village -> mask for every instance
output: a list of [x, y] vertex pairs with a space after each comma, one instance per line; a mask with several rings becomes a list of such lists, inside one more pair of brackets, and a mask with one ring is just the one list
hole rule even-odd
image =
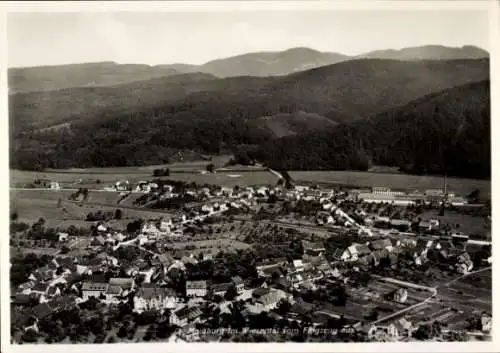
[[[32, 225], [11, 224], [11, 243], [32, 242], [36, 239], [50, 238], [51, 254], [14, 253], [11, 260], [11, 300], [13, 340], [17, 342], [59, 342], [87, 340], [94, 343], [166, 340], [173, 342], [220, 341], [388, 341], [482, 339], [488, 337], [491, 327], [491, 243], [486, 235], [470, 234], [461, 225], [440, 221], [440, 212], [463, 214], [481, 219], [489, 217], [483, 206], [470, 203], [466, 196], [459, 196], [445, 189], [405, 192], [377, 186], [369, 189], [324, 188], [317, 186], [284, 186], [223, 187], [216, 185], [199, 185], [157, 179], [134, 184], [121, 180], [98, 191], [119, 194], [116, 214], [93, 213], [87, 228], [70, 227], [49, 232], [41, 220]], [[110, 221], [128, 210], [124, 207], [159, 210], [157, 218], [134, 220], [119, 230]], [[79, 188], [64, 202], [83, 203], [97, 190]], [[64, 188], [51, 180], [43, 185], [55, 192]], [[272, 338], [259, 332], [268, 329]]]

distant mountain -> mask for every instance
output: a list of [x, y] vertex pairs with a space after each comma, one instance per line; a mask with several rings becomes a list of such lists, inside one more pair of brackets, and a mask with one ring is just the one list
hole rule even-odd
[[274, 52], [264, 52], [252, 53], [221, 59], [210, 61], [199, 67], [198, 71], [210, 73], [220, 77], [243, 76], [280, 76], [289, 74], [295, 72], [307, 70], [321, 66], [329, 65], [350, 59], [349, 56], [337, 53], [322, 52], [307, 48], [294, 48], [289, 50]]
[[8, 69], [9, 89], [10, 93], [22, 93], [40, 91], [48, 91], [80, 87], [94, 87], [111, 86], [184, 73], [202, 72], [221, 77], [254, 76], [258, 77], [277, 76], [282, 76], [297, 72], [334, 64], [345, 61], [361, 59], [424, 60], [479, 59], [489, 57], [488, 52], [473, 46], [466, 46], [459, 48], [454, 48], [434, 45], [393, 50], [386, 50], [376, 51], [357, 56], [351, 56], [338, 53], [323, 52], [303, 47], [294, 48], [282, 51], [249, 53], [210, 61], [202, 65], [193, 65], [180, 63], [152, 66], [136, 64], [119, 64], [112, 62], [105, 62], [52, 66], [17, 68]]
[[[372, 120], [382, 113], [409, 103], [424, 96], [469, 83], [489, 79], [489, 60], [408, 61], [364, 59], [345, 62], [279, 77], [238, 77], [219, 79], [211, 75], [197, 73], [172, 76], [111, 87], [79, 88], [43, 93], [15, 94], [10, 98], [11, 144], [11, 165], [23, 169], [50, 167], [55, 168], [100, 166], [143, 165], [163, 163], [174, 150], [189, 150], [212, 154], [238, 151], [240, 146], [258, 146], [281, 137], [293, 145], [280, 148], [265, 147], [269, 151], [282, 151], [276, 155], [262, 155], [263, 159], [301, 168], [343, 168], [340, 162], [331, 162], [323, 153], [345, 156], [345, 164], [353, 168], [363, 168], [365, 164], [355, 164], [354, 151], [363, 157], [363, 148], [370, 152], [369, 156], [377, 161], [387, 160], [399, 149], [386, 148], [384, 154], [374, 154], [371, 145], [351, 145], [360, 141], [377, 141], [377, 135], [388, 137], [388, 132], [381, 133], [378, 124], [372, 125]], [[362, 131], [364, 125], [378, 132], [375, 136]], [[329, 131], [342, 131], [331, 135], [313, 135]], [[288, 149], [297, 155], [291, 157], [285, 153]], [[392, 132], [388, 125], [379, 124]], [[351, 125], [359, 128], [351, 130]]]
[[489, 58], [489, 52], [475, 46], [449, 47], [438, 45], [428, 45], [426, 46], [412, 47], [404, 48], [400, 50], [380, 50], [371, 52], [357, 56], [357, 58], [374, 59], [412, 60], [445, 60], [468, 59], [480, 59]]
[[[169, 76], [114, 86], [73, 88], [55, 91], [26, 93], [11, 95], [9, 102], [11, 122], [11, 128], [14, 133], [32, 128], [45, 128], [55, 125], [85, 121], [102, 120], [107, 117], [124, 116], [137, 112], [156, 111], [160, 112], [173, 111], [165, 117], [179, 116], [181, 110], [185, 115], [201, 117], [206, 116], [255, 118], [300, 112], [316, 114], [336, 123], [350, 122], [373, 115], [431, 93], [456, 86], [489, 78], [489, 60], [422, 61], [414, 62], [391, 60], [363, 59], [349, 61], [283, 76], [271, 77], [235, 77], [219, 79], [210, 74], [196, 73]], [[314, 119], [315, 126], [322, 120]], [[281, 124], [286, 122], [280, 117]]]
[[490, 81], [486, 80], [456, 87], [422, 97], [403, 106], [391, 109], [370, 119], [356, 122], [350, 125], [341, 125], [328, 131], [316, 132], [269, 141], [262, 145], [254, 156], [274, 168], [289, 170], [348, 170], [353, 169], [366, 170], [373, 164], [399, 167], [403, 171], [419, 174], [446, 174], [455, 176], [477, 178], [491, 178], [490, 107]]
[[445, 60], [468, 59], [482, 59], [490, 57], [488, 52], [475, 46], [451, 47], [436, 45], [404, 48], [400, 50], [382, 50], [369, 52], [361, 55], [350, 56], [339, 53], [323, 52], [303, 47], [294, 48], [283, 51], [250, 53], [211, 61], [199, 66], [177, 64], [164, 66], [186, 73], [196, 71], [209, 73], [221, 77], [244, 76], [281, 76], [296, 72], [334, 64], [345, 61], [361, 59], [416, 60]]
[[131, 64], [119, 64], [112, 62], [99, 62], [95, 63], [75, 64], [53, 66], [49, 66], [18, 68], [10, 68], [8, 71], [8, 81], [10, 93], [22, 93], [38, 91], [51, 91], [69, 88], [82, 87], [111, 86], [130, 82], [146, 80], [159, 77], [179, 74], [180, 72], [170, 67], [151, 67], [147, 65]]

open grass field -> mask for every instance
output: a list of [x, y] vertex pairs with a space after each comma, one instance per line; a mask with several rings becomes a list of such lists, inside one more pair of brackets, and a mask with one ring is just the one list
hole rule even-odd
[[[305, 182], [323, 184], [349, 184], [364, 187], [383, 186], [395, 189], [410, 190], [443, 189], [443, 178], [435, 176], [421, 176], [402, 174], [378, 173], [346, 171], [293, 171], [289, 173], [296, 183]], [[479, 189], [483, 195], [491, 195], [491, 181], [487, 180], [466, 179], [456, 178], [447, 178], [448, 189], [460, 195], [468, 194], [475, 189]]]
[[[157, 212], [148, 210], [123, 208], [119, 205], [114, 206], [118, 194], [101, 192], [90, 193], [89, 201], [84, 203], [75, 203], [67, 201], [71, 191], [34, 190], [11, 190], [10, 195], [10, 208], [17, 211], [19, 221], [31, 224], [41, 218], [45, 219], [48, 227], [66, 227], [70, 225], [81, 226], [88, 226], [93, 223], [85, 221], [87, 214], [91, 212], [96, 212], [100, 210], [104, 212], [115, 212], [116, 209], [122, 209], [122, 219], [113, 221], [114, 226], [120, 229], [124, 229], [129, 222], [138, 218], [147, 219], [154, 219], [171, 215], [170, 213], [161, 211]], [[59, 196], [62, 200], [61, 207], [57, 207]], [[111, 200], [115, 202], [107, 205], [99, 205], [102, 204], [108, 204]]]
[[[87, 170], [71, 171], [38, 172], [14, 170], [10, 170], [10, 183], [11, 187], [22, 187], [27, 184], [32, 183], [36, 179], [46, 179], [59, 182], [62, 188], [77, 188], [84, 187], [92, 189], [101, 189], [105, 186], [110, 186], [120, 180], [127, 180], [133, 184], [143, 180], [153, 180], [152, 170], [145, 169], [141, 170], [129, 168], [127, 171], [122, 168], [108, 169], [94, 169], [91, 173]], [[262, 185], [276, 185], [278, 179], [274, 174], [264, 170], [243, 169], [235, 166], [236, 170], [229, 169], [210, 174], [203, 174], [196, 170], [188, 171], [171, 171], [170, 176], [161, 178], [165, 180], [176, 180], [188, 182], [194, 182], [198, 184], [212, 184], [230, 187], [237, 185], [243, 186]], [[79, 184], [76, 180], [80, 180]]]
[[[187, 250], [195, 256], [197, 256], [201, 253], [206, 254], [210, 254], [215, 255], [221, 251], [228, 252], [235, 251], [241, 249], [246, 249], [252, 247], [249, 244], [239, 241], [231, 239], [226, 239], [222, 238], [220, 239], [215, 239], [195, 241], [183, 242], [176, 242], [170, 245], [170, 247], [180, 250]], [[189, 250], [191, 247], [195, 247], [193, 249]]]
[[[462, 232], [465, 234], [490, 234], [491, 232], [489, 228], [485, 222], [484, 218], [480, 217], [474, 217], [469, 215], [465, 215], [449, 211], [445, 212], [445, 216], [439, 216], [439, 210], [430, 210], [426, 211], [419, 215], [422, 219], [438, 219], [442, 225], [449, 224], [454, 230]], [[457, 223], [460, 227], [456, 228]]]

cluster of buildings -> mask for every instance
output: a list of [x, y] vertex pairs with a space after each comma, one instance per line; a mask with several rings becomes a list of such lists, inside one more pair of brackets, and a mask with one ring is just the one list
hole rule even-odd
[[466, 199], [446, 190], [434, 189], [427, 190], [423, 192], [416, 191], [410, 192], [395, 191], [385, 187], [373, 187], [371, 190], [369, 189], [354, 190], [357, 200], [369, 203], [389, 203], [404, 206], [422, 204], [441, 204], [445, 199], [447, 203], [454, 206], [461, 206], [467, 203]]

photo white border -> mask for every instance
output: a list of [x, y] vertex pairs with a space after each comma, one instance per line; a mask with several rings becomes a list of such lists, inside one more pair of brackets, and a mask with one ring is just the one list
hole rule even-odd
[[[98, 2], [81, 1], [53, 2], [0, 2], [0, 108], [4, 127], [1, 131], [7, 138], [0, 139], [2, 146], [0, 157], [6, 172], [1, 174], [5, 181], [5, 185], [9, 186], [8, 149], [8, 132], [7, 45], [6, 12], [105, 12], [109, 11], [140, 12], [206, 12], [259, 11], [292, 11], [371, 10], [441, 10], [445, 11], [486, 10], [490, 15], [490, 54], [491, 80], [492, 174], [492, 195], [496, 195], [497, 187], [494, 181], [498, 175], [496, 167], [500, 165], [500, 154], [496, 153], [498, 144], [494, 142], [500, 137], [500, 107], [495, 97], [500, 98], [500, 85], [498, 81], [500, 77], [499, 57], [500, 41], [500, 2], [493, 0], [459, 1], [324, 1], [192, 1], [152, 2], [146, 1], [124, 2], [120, 1]], [[176, 343], [101, 344], [97, 349], [115, 350], [119, 352], [135, 352], [143, 350], [154, 352], [184, 351], [189, 352], [205, 352], [213, 350], [219, 352], [250, 352], [254, 351], [287, 352], [375, 351], [396, 352], [491, 352], [500, 351], [499, 336], [500, 332], [497, 328], [498, 306], [493, 302], [493, 317], [492, 342], [439, 343], [435, 342], [409, 343], [325, 343], [314, 344], [286, 343], [237, 344], [207, 343]], [[14, 352], [49, 351], [54, 353], [81, 352], [91, 352], [97, 348], [92, 344], [60, 345], [10, 345], [10, 334], [9, 236], [9, 191], [7, 187], [1, 191], [3, 211], [0, 217], [4, 231], [0, 239], [0, 266], [1, 352]], [[492, 234], [497, 230], [499, 221], [495, 215], [500, 215], [499, 203], [496, 197], [492, 197]], [[497, 280], [493, 284], [493, 299], [499, 294]], [[493, 279], [497, 271], [497, 264], [496, 259], [493, 263]], [[496, 255], [498, 246], [497, 242], [493, 242], [492, 251]]]

